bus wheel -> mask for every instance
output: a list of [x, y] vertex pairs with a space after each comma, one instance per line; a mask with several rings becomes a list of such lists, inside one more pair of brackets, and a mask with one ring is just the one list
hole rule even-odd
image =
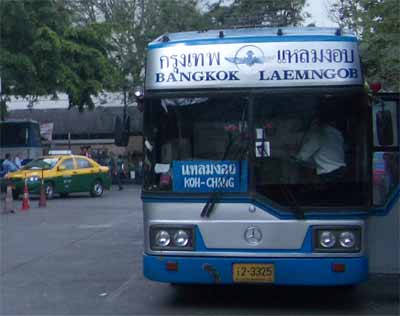
[[50, 200], [54, 198], [54, 188], [53, 184], [49, 182], [45, 184], [45, 191], [46, 197], [49, 201]]
[[104, 189], [102, 183], [98, 180], [92, 184], [92, 185], [90, 193], [92, 197], [98, 197], [102, 196]]
[[60, 197], [63, 198], [67, 198], [69, 195], [69, 193], [67, 192], [62, 192], [64, 193], [60, 193]]

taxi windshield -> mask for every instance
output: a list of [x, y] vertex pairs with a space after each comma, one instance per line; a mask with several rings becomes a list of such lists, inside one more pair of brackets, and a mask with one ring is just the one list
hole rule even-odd
[[26, 170], [34, 170], [47, 169], [45, 170], [51, 169], [54, 167], [59, 159], [60, 158], [56, 158], [52, 157], [54, 158], [42, 158], [32, 161], [26, 165], [21, 169]]

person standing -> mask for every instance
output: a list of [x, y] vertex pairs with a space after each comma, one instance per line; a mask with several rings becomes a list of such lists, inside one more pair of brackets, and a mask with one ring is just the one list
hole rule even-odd
[[119, 155], [117, 160], [116, 163], [116, 169], [117, 175], [116, 173], [118, 188], [119, 186], [119, 190], [123, 190], [123, 188], [121, 178], [125, 173], [125, 167], [123, 159], [121, 155]]
[[113, 184], [119, 185], [118, 186], [118, 190], [123, 190], [123, 185], [122, 187], [120, 168], [121, 170], [120, 162], [120, 158], [116, 159], [113, 153], [110, 153], [110, 157], [109, 164], [110, 172], [112, 179]]
[[82, 146], [81, 149], [81, 155], [86, 157], [88, 158], [92, 158], [90, 152], [89, 153], [90, 146]]
[[19, 156], [19, 154], [16, 154], [14, 161], [15, 162], [15, 166], [19, 169], [21, 169], [22, 165], [21, 160]]
[[6, 153], [5, 155], [5, 159], [2, 164], [3, 169], [4, 173], [4, 175], [6, 175], [11, 172], [17, 171], [18, 169], [16, 165], [12, 162], [10, 153]]

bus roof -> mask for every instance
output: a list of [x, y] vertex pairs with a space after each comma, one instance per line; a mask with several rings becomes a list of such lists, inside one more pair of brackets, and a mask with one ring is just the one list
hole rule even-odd
[[173, 33], [168, 33], [160, 36], [150, 43], [149, 47], [161, 43], [167, 43], [169, 44], [192, 41], [199, 41], [231, 39], [259, 37], [282, 37], [283, 42], [285, 37], [299, 37], [299, 40], [303, 35], [308, 37], [313, 36], [317, 37], [326, 36], [338, 36], [356, 39], [355, 33], [349, 31], [331, 27], [327, 28], [317, 27], [257, 27], [255, 28], [220, 29]]
[[0, 119], [0, 124], [13, 124], [28, 123], [39, 124], [39, 122], [34, 120], [28, 119], [7, 119], [9, 120], [1, 121]]

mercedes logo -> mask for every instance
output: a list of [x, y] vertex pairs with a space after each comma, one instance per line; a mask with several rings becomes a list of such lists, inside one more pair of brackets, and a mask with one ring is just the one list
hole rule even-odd
[[244, 238], [248, 244], [252, 245], [256, 245], [260, 243], [262, 239], [262, 233], [260, 229], [254, 226], [251, 226], [247, 228], [244, 233]]

